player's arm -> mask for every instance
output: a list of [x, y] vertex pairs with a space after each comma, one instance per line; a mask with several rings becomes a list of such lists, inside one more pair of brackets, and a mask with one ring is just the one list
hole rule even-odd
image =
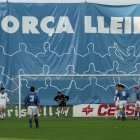
[[119, 91], [118, 91], [115, 96], [114, 99], [115, 103], [117, 101], [117, 97], [118, 99], [120, 95]]
[[117, 98], [115, 94], [114, 99], [114, 101], [115, 103]]
[[7, 94], [6, 101], [8, 104], [10, 101], [8, 96]]
[[37, 106], [40, 112], [41, 109], [40, 108], [40, 101], [39, 103], [38, 101]]
[[7, 103], [10, 102], [9, 98], [7, 97], [6, 101]]
[[136, 100], [140, 101], [140, 92], [138, 95], [138, 99]]
[[116, 89], [114, 97], [114, 102], [116, 102], [116, 94], [118, 93], [118, 89], [117, 91]]
[[60, 104], [63, 100], [59, 100], [61, 99], [57, 96], [56, 97], [55, 95], [54, 100]]
[[140, 99], [139, 93], [137, 93], [136, 96], [137, 101], [140, 101], [139, 99]]
[[54, 99], [57, 103], [58, 100], [58, 97], [56, 96], [55, 95]]
[[131, 94], [127, 93], [127, 102], [131, 101], [130, 100], [130, 95]]
[[69, 100], [69, 96], [65, 96], [65, 101], [68, 101]]
[[36, 103], [37, 101], [37, 106], [40, 111], [40, 100], [38, 96], [37, 97], [36, 101], [37, 99]]
[[59, 96], [55, 96], [54, 99], [56, 102], [60, 103], [61, 102], [58, 97]]

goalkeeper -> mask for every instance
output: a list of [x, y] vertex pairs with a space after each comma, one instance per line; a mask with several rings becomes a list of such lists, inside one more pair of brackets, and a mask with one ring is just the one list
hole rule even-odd
[[57, 103], [58, 101], [58, 109], [59, 113], [58, 111], [58, 116], [59, 118], [60, 111], [63, 109], [66, 117], [67, 115], [66, 109], [67, 111], [66, 103], [69, 99], [69, 96], [64, 95], [59, 91], [58, 90], [57, 96], [54, 97], [54, 99]]

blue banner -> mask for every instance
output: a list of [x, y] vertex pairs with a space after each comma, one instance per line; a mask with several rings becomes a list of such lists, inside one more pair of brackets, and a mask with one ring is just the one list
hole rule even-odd
[[21, 82], [22, 100], [22, 104], [26, 94], [29, 92], [29, 87], [32, 85], [36, 87], [42, 105], [56, 105], [53, 99], [56, 94], [59, 90], [70, 97], [68, 104], [73, 105], [73, 104], [102, 103], [113, 103], [114, 93], [114, 86], [118, 83], [124, 84], [131, 95], [131, 101], [135, 100], [133, 93], [133, 85], [139, 85], [140, 82], [139, 77], [104, 77], [106, 76], [98, 77], [64, 77], [69, 74], [82, 74], [80, 75], [89, 74], [99, 74], [103, 75], [112, 74], [139, 74], [140, 70], [140, 42], [139, 38], [140, 34], [140, 5], [122, 6], [114, 6], [100, 5], [88, 3], [72, 4], [35, 4], [1, 3], [0, 6], [0, 71], [0, 84], [6, 88], [10, 98], [11, 102], [17, 104], [18, 102], [18, 89], [19, 91], [18, 78], [18, 74], [46, 74], [50, 75], [57, 74], [61, 74], [65, 76], [61, 77], [24, 77]]

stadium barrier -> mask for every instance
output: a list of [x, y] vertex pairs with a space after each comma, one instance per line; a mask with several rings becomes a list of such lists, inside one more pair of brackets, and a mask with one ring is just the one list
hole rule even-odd
[[[73, 117], [113, 117], [115, 112], [115, 105], [113, 104], [83, 104], [79, 105], [73, 106]], [[135, 109], [135, 104], [133, 103], [129, 103], [126, 108], [126, 115], [127, 117], [132, 116], [134, 115]]]
[[[68, 106], [67, 110], [66, 110], [68, 117], [113, 117], [115, 112], [115, 105], [113, 104], [79, 104], [81, 105]], [[41, 112], [39, 114], [40, 117], [57, 117], [59, 112], [56, 106], [45, 106], [41, 107]], [[18, 106], [12, 105], [7, 107], [6, 116], [10, 118], [13, 117], [19, 117], [19, 110]], [[126, 116], [129, 117], [133, 116], [135, 111], [135, 104], [133, 103], [129, 103], [126, 108]], [[22, 106], [21, 113], [21, 118], [23, 118], [27, 116], [27, 109], [26, 109], [23, 107]], [[62, 117], [66, 116], [65, 115], [63, 108], [60, 112], [59, 116]]]
[[[41, 110], [39, 114], [40, 117], [57, 117], [59, 113], [59, 116], [65, 116], [64, 110], [63, 109], [59, 112], [57, 107], [55, 106], [44, 106], [40, 108], [42, 109]], [[9, 118], [14, 117], [19, 118], [19, 109], [17, 105], [16, 106], [14, 105], [10, 106], [7, 107], [6, 116]], [[26, 109], [22, 107], [20, 114], [20, 118], [23, 118], [27, 116], [27, 109]], [[71, 106], [67, 107], [67, 108], [66, 112], [69, 117], [72, 117], [72, 106]]]

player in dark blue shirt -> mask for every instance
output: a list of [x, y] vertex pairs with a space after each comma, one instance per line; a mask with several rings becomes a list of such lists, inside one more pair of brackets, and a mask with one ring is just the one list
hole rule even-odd
[[116, 99], [119, 98], [119, 106], [121, 115], [121, 119], [124, 120], [125, 120], [126, 116], [125, 118], [125, 111], [127, 103], [128, 98], [130, 97], [129, 93], [125, 91], [125, 87], [124, 86], [120, 84], [119, 86], [119, 90], [117, 94], [116, 95]]
[[32, 127], [32, 120], [34, 116], [35, 125], [36, 123], [36, 128], [40, 127], [39, 126], [38, 119], [39, 107], [40, 101], [38, 97], [35, 92], [35, 87], [30, 87], [30, 93], [27, 94], [25, 99], [24, 102], [26, 107], [27, 105], [28, 109], [29, 121], [29, 125], [31, 129]]
[[67, 107], [66, 103], [69, 99], [69, 96], [64, 95], [59, 91], [58, 90], [57, 96], [54, 97], [54, 99], [57, 103], [58, 101], [58, 116], [59, 118], [60, 111], [63, 109], [65, 113], [65, 116], [67, 116], [67, 112], [66, 111], [67, 108], [66, 105]]
[[136, 98], [135, 111], [135, 115], [133, 119], [136, 119], [138, 115], [139, 117], [139, 121], [140, 119], [140, 94], [139, 87], [138, 86], [134, 86], [134, 93], [136, 94]]

